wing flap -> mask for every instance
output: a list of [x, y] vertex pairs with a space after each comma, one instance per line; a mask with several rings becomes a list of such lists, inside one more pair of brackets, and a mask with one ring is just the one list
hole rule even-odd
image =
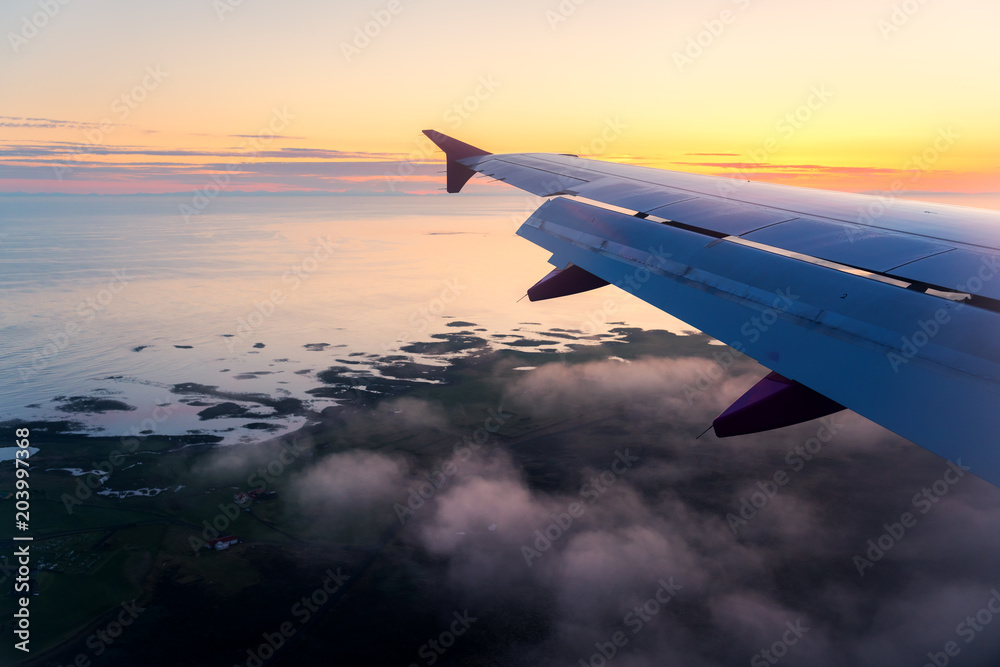
[[964, 249], [956, 249], [951, 251], [909, 263], [891, 270], [889, 274], [906, 280], [917, 281], [925, 284], [980, 296], [1000, 302], [1000, 255], [986, 251], [979, 251]]
[[695, 195], [681, 191], [673, 191], [665, 187], [650, 185], [608, 177], [604, 177], [574, 187], [572, 191], [565, 194], [575, 194], [596, 201], [607, 203], [616, 202], [612, 205], [647, 214], [651, 211], [668, 204], [694, 199]]
[[795, 215], [788, 212], [743, 204], [729, 200], [701, 197], [669, 205], [652, 210], [649, 214], [662, 218], [726, 235], [737, 236], [782, 222], [795, 219]]
[[552, 263], [559, 267], [572, 263], [658, 307], [760, 361], [764, 365], [949, 458], [959, 459], [993, 483], [1000, 483], [1000, 448], [980, 446], [995, 441], [1000, 428], [1000, 351], [992, 333], [1000, 330], [1000, 314], [709, 236], [557, 197], [542, 206], [517, 233], [553, 253]]
[[830, 221], [807, 217], [801, 217], [745, 234], [743, 238], [759, 243], [859, 268], [881, 273], [888, 272], [897, 267], [923, 258], [953, 250], [954, 246], [928, 240], [924, 238], [871, 229], [858, 225]]

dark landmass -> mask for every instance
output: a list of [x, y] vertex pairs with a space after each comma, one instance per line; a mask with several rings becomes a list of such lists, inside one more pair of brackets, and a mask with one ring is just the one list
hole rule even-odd
[[441, 367], [409, 362], [404, 363], [384, 364], [378, 366], [379, 371], [384, 375], [392, 378], [413, 380], [414, 379], [419, 379], [442, 382], [446, 379], [446, 371]]
[[[335, 365], [318, 373], [315, 395], [345, 399], [318, 414], [296, 399], [221, 391], [215, 386], [182, 382], [172, 392], [233, 417], [239, 401], [309, 418], [297, 432], [269, 438], [272, 423], [254, 420], [243, 427], [261, 432], [262, 440], [225, 448], [201, 433], [167, 437], [168, 421], [127, 449], [124, 438], [77, 434], [75, 421], [0, 424], [7, 432], [26, 426], [42, 450], [32, 460], [32, 550], [41, 594], [32, 600], [32, 655], [16, 655], [9, 641], [0, 646], [0, 664], [70, 665], [81, 655], [95, 665], [249, 665], [264, 645], [268, 665], [426, 665], [431, 654], [436, 666], [586, 665], [618, 630], [630, 640], [607, 665], [745, 665], [800, 618], [811, 629], [781, 664], [870, 666], [922, 661], [927, 652], [939, 650], [971, 608], [956, 592], [969, 589], [985, 604], [994, 585], [996, 548], [981, 528], [1000, 492], [976, 480], [962, 481], [862, 579], [851, 559], [908, 507], [911, 495], [940, 477], [947, 463], [854, 417], [736, 534], [725, 518], [777, 471], [789, 471], [786, 453], [817, 435], [818, 422], [737, 440], [694, 439], [721, 408], [766, 372], [739, 356], [720, 372], [722, 349], [707, 338], [621, 328], [612, 340], [562, 350], [472, 347], [434, 367], [402, 354], [373, 358], [374, 370]], [[684, 588], [634, 634], [623, 618], [672, 576]], [[162, 490], [155, 494], [116, 498], [86, 492], [94, 476], [77, 477], [48, 468], [91, 469], [120, 455], [97, 490]], [[144, 610], [99, 657], [87, 639], [107, 629], [133, 600]], [[996, 664], [996, 640], [987, 632], [962, 652], [963, 664]], [[421, 652], [464, 613], [477, 620], [441, 654]], [[279, 495], [238, 508], [233, 495], [259, 486]], [[585, 512], [555, 533], [549, 526], [576, 501]], [[219, 552], [202, 544], [219, 534], [234, 534], [239, 543]], [[265, 641], [287, 623], [295, 631], [274, 650]], [[0, 488], [11, 488], [14, 466], [2, 463]], [[606, 475], [593, 503], [580, 493]], [[624, 472], [611, 472], [625, 451], [634, 460]], [[540, 546], [538, 559], [526, 564], [523, 548]], [[0, 502], [0, 520], [12, 520], [12, 504]], [[0, 632], [12, 637], [13, 619], [5, 617]], [[0, 601], [10, 603], [11, 587], [3, 586]], [[302, 599], [317, 601], [304, 615]]]
[[403, 351], [415, 354], [430, 355], [430, 356], [451, 354], [488, 347], [489, 343], [485, 339], [463, 333], [454, 334], [437, 334], [429, 336], [442, 342], [420, 342], [412, 343], [401, 348]]
[[283, 427], [278, 425], [260, 422], [251, 422], [243, 425], [243, 428], [254, 430], [273, 432], [281, 431]]
[[196, 383], [179, 383], [170, 388], [172, 393], [186, 395], [196, 395], [238, 401], [255, 403], [275, 409], [276, 416], [283, 416], [303, 413], [304, 406], [302, 401], [293, 397], [275, 398], [265, 394], [228, 392], [219, 390], [217, 386], [207, 385]]
[[220, 418], [239, 417], [250, 418], [259, 416], [252, 413], [252, 411], [235, 403], [228, 402], [224, 402], [205, 409], [198, 413], [199, 419], [206, 420]]
[[334, 366], [317, 373], [317, 378], [322, 382], [329, 384], [348, 384], [354, 380], [345, 374], [352, 372], [349, 368], [342, 366]]
[[522, 339], [511, 341], [505, 344], [516, 347], [534, 347], [551, 344], [551, 341], [538, 340], [522, 338]]
[[272, 371], [259, 371], [255, 372], [250, 372], [238, 374], [232, 377], [238, 380], [255, 379], [261, 376], [270, 375], [275, 373]]
[[77, 396], [75, 397], [64, 398], [65, 402], [58, 406], [59, 411], [74, 413], [103, 413], [113, 411], [134, 411], [136, 408], [121, 401], [112, 399], [92, 397]]
[[582, 336], [575, 335], [559, 332], [549, 331], [547, 332], [536, 332], [540, 335], [549, 337], [553, 338], [557, 338], [571, 340], [580, 340]]

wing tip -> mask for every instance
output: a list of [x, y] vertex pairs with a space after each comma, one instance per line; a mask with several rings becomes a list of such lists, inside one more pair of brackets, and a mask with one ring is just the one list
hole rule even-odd
[[427, 129], [422, 132], [443, 151], [449, 160], [456, 160], [485, 155], [492, 155], [489, 152], [456, 139], [432, 129]]
[[447, 169], [447, 193], [458, 193], [471, 178], [475, 175], [475, 171], [457, 161], [464, 159], [492, 154], [489, 152], [458, 140], [432, 129], [422, 131], [433, 143], [445, 153]]

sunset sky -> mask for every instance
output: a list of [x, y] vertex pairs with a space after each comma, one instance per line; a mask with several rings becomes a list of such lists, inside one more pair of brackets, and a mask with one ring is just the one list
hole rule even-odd
[[[696, 3], [590, 0], [479, 2], [452, 0], [381, 0], [343, 4], [310, 0], [175, 0], [166, 4], [118, 0], [8, 0], [0, 5], [0, 192], [128, 193], [193, 191], [216, 186], [225, 191], [438, 192], [442, 157], [419, 132], [432, 127], [493, 152], [564, 152], [673, 169], [854, 191], [880, 190], [902, 177], [911, 192], [999, 193], [1000, 44], [996, 38], [1000, 6], [992, 0], [803, 2], [788, 0], [716, 0]], [[507, 189], [481, 179], [472, 186], [488, 193]]]

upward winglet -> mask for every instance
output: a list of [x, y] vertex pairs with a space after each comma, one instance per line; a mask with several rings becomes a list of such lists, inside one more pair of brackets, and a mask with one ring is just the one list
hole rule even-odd
[[458, 193], [476, 172], [462, 164], [457, 160], [473, 157], [492, 154], [487, 151], [475, 147], [443, 134], [434, 130], [423, 130], [424, 134], [429, 138], [446, 154], [447, 176], [447, 193]]

